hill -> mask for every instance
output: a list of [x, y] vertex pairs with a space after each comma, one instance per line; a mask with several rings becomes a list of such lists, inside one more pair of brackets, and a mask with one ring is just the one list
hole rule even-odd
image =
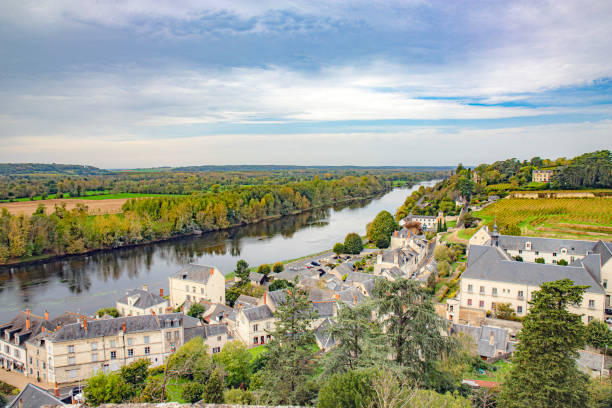
[[17, 175], [48, 174], [71, 175], [77, 175], [81, 176], [90, 175], [100, 175], [110, 173], [106, 170], [92, 166], [69, 164], [59, 164], [53, 163], [49, 164], [41, 163], [0, 163], [0, 175], [10, 176]]

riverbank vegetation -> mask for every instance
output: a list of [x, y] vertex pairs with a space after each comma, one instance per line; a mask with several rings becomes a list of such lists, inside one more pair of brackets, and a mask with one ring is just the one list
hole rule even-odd
[[317, 179], [278, 185], [236, 187], [230, 190], [179, 196], [162, 196], [129, 200], [123, 206], [123, 213], [98, 216], [90, 216], [85, 205], [79, 205], [69, 212], [64, 206], [57, 206], [53, 212], [47, 215], [41, 206], [32, 216], [12, 215], [3, 210], [0, 216], [0, 263], [13, 262], [33, 256], [75, 254], [98, 249], [113, 248], [161, 240], [184, 235], [224, 229], [235, 225], [250, 224], [263, 220], [302, 212], [311, 209], [374, 196], [383, 193], [391, 188], [391, 181], [376, 176], [348, 177], [326, 180]]

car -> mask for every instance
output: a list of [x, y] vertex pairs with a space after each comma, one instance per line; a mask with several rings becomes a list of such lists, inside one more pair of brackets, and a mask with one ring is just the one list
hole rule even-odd
[[605, 319], [606, 323], [611, 324], [612, 324], [612, 318], [610, 317], [609, 317]]
[[306, 265], [306, 268], [309, 269], [313, 268], [313, 266], [311, 265]]
[[612, 308], [605, 308], [605, 314], [610, 315], [612, 315]]
[[312, 261], [311, 264], [311, 265], [316, 266], [321, 266], [321, 265], [320, 263], [316, 261]]

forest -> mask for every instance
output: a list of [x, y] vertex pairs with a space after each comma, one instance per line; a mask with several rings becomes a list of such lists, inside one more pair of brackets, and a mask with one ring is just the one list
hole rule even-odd
[[329, 180], [314, 179], [277, 185], [238, 186], [224, 191], [214, 191], [183, 196], [168, 196], [128, 200], [124, 205], [122, 214], [90, 216], [85, 205], [69, 211], [62, 206], [56, 206], [54, 211], [47, 215], [42, 206], [31, 216], [13, 215], [4, 209], [0, 217], [0, 263], [14, 262], [35, 257], [82, 253], [98, 249], [113, 248], [167, 239], [173, 237], [218, 230], [237, 225], [254, 223], [266, 219], [299, 213], [311, 209], [374, 196], [392, 189], [392, 181], [379, 176], [370, 175], [359, 177], [350, 176]]

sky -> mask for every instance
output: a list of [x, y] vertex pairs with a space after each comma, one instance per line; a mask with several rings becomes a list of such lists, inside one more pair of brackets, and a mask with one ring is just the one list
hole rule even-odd
[[471, 165], [514, 157], [521, 159], [567, 157], [612, 146], [612, 2], [608, 0], [503, 1], [281, 0], [232, 1], [208, 0], [3, 0], [0, 6], [0, 162], [50, 162], [87, 164], [107, 168], [120, 168], [220, 164], [371, 165]]

